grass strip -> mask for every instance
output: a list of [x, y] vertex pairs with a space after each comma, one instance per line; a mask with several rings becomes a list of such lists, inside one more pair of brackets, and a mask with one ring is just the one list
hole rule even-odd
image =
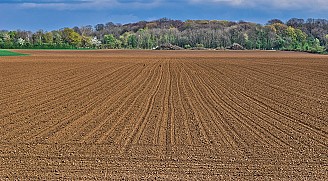
[[7, 50], [0, 50], [0, 56], [26, 56], [29, 54], [25, 54], [14, 52]]

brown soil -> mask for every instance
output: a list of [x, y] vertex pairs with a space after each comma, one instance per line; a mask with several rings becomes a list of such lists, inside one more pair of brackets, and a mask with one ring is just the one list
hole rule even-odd
[[25, 57], [0, 57], [0, 180], [27, 179], [102, 180], [109, 179], [220, 180], [328, 180], [328, 56], [289, 52], [223, 51], [125, 51], [121, 50], [77, 51], [18, 51], [32, 55]]

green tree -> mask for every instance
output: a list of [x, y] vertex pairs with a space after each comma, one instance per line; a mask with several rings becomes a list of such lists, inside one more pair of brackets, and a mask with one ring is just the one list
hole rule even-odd
[[289, 50], [292, 50], [296, 48], [297, 46], [297, 36], [296, 32], [294, 28], [290, 26], [288, 26], [286, 30], [286, 35], [287, 35], [286, 39], [287, 45], [286, 45]]
[[52, 32], [48, 32], [46, 33], [45, 33], [43, 37], [44, 37], [44, 43], [51, 44], [53, 43], [53, 36]]
[[307, 37], [306, 32], [305, 34], [302, 30], [298, 29], [295, 29], [296, 37], [296, 41], [297, 41], [295, 49], [299, 51], [302, 51], [307, 49], [307, 42], [306, 44]]
[[311, 45], [310, 51], [316, 53], [323, 53], [324, 51], [324, 46], [323, 48], [320, 44], [320, 40], [317, 38], [315, 38], [312, 42], [312, 47]]
[[63, 43], [63, 39], [61, 33], [62, 32], [56, 31], [52, 31], [53, 37], [53, 43], [56, 43], [54, 44], [59, 45]]
[[134, 34], [130, 34], [128, 37], [128, 47], [130, 48], [134, 48], [132, 49], [138, 48], [138, 40], [136, 34], [132, 33]]
[[79, 47], [81, 45], [82, 37], [72, 29], [70, 28], [65, 28], [62, 32], [62, 37], [64, 42], [69, 44], [75, 47]]
[[113, 34], [107, 34], [109, 35], [104, 35], [104, 42], [106, 46], [106, 48], [110, 48], [113, 49], [117, 48], [121, 48], [121, 46], [122, 42], [119, 40], [115, 38]]
[[32, 35], [33, 44], [40, 45], [42, 45], [43, 41], [43, 38], [44, 34], [43, 30], [39, 30]]
[[92, 38], [88, 36], [83, 36], [82, 34], [81, 39], [81, 47], [85, 48], [89, 48], [90, 47], [94, 48], [99, 46], [95, 40], [94, 42]]
[[328, 34], [326, 35], [325, 36], [325, 44], [326, 52], [328, 52]]

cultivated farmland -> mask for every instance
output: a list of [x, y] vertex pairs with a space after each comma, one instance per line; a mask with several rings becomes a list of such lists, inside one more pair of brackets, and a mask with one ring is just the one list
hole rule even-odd
[[0, 58], [0, 179], [72, 179], [76, 180], [107, 179], [176, 179], [199, 180], [237, 179], [242, 180], [328, 180], [328, 56], [301, 53], [265, 51], [142, 51], [135, 50], [51, 51], [18, 51], [31, 56]]

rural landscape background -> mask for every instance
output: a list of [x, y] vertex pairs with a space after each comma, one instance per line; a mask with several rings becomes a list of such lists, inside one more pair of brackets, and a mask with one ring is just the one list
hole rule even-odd
[[225, 49], [231, 47], [234, 43], [238, 43], [245, 49], [276, 50], [287, 50], [302, 51], [316, 53], [322, 53], [327, 52], [328, 46], [328, 20], [324, 19], [307, 19], [307, 20], [292, 18], [285, 23], [280, 20], [276, 19], [269, 20], [266, 25], [262, 25], [255, 23], [241, 21], [237, 22], [218, 20], [187, 20], [185, 21], [164, 18], [148, 22], [143, 21], [121, 25], [110, 22], [105, 24], [101, 24], [69, 28], [65, 28], [48, 32], [41, 30], [34, 32], [21, 30], [11, 31], [0, 31], [0, 48], [7, 49], [70, 49], [76, 48], [135, 49], [151, 49], [166, 44], [170, 44], [189, 49], [202, 49], [206, 48], [215, 49]]

